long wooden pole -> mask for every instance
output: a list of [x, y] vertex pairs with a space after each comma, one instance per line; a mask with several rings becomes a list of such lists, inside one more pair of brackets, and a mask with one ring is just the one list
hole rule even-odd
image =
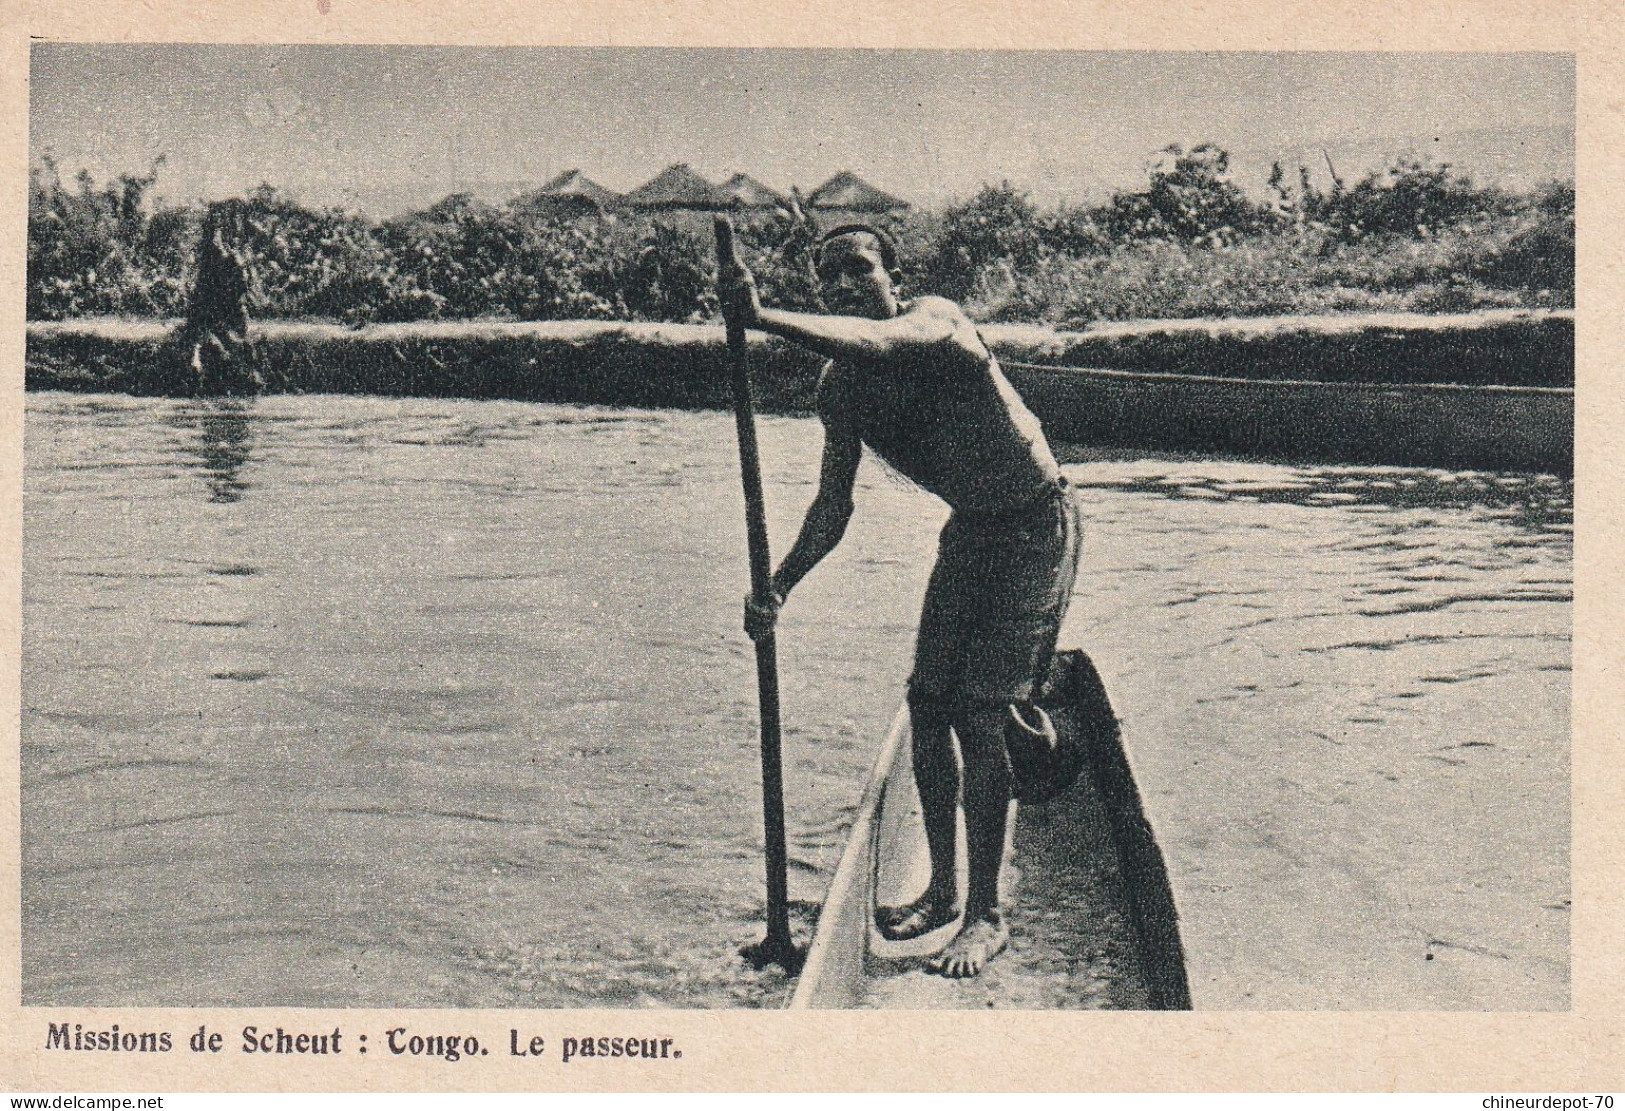
[[[788, 921], [787, 863], [780, 728], [780, 708], [775, 635], [772, 631], [755, 642], [759, 699], [767, 900], [765, 937], [759, 949], [760, 958], [791, 970], [797, 961]], [[759, 605], [772, 604], [771, 565], [745, 328], [731, 319], [727, 325], [733, 395], [747, 523], [747, 535], [752, 599]], [[714, 222], [718, 267], [734, 265], [736, 259], [733, 228], [727, 216], [718, 215]]]

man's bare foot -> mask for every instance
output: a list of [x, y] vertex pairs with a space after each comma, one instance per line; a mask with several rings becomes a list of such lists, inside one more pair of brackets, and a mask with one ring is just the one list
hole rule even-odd
[[968, 978], [977, 976], [992, 958], [999, 954], [1009, 944], [1009, 930], [1001, 915], [995, 912], [966, 923], [957, 936], [929, 964], [930, 969], [948, 978]]
[[877, 908], [877, 924], [883, 937], [892, 941], [905, 941], [920, 937], [951, 923], [959, 917], [961, 910], [953, 896], [943, 896], [929, 889], [918, 900], [901, 906]]

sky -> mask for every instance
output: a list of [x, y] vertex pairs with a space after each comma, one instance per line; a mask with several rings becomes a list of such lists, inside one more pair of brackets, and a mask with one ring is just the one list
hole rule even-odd
[[679, 160], [715, 181], [741, 169], [775, 187], [811, 189], [842, 168], [921, 205], [970, 195], [982, 184], [1008, 180], [1043, 203], [1092, 200], [1141, 184], [1156, 152], [1169, 143], [1218, 142], [1234, 153], [1239, 182], [1256, 188], [1274, 157], [1320, 165], [1328, 155], [1347, 179], [1404, 150], [1454, 161], [1481, 179], [1520, 185], [1572, 174], [1575, 72], [1571, 55], [455, 48], [82, 44], [35, 44], [31, 67], [30, 148], [34, 160], [49, 154], [69, 177], [83, 167], [97, 177], [144, 169], [159, 153], [166, 156], [156, 191], [173, 202], [228, 196], [269, 181], [310, 204], [350, 206], [384, 215], [466, 189], [497, 200], [573, 167], [618, 192], [628, 190]]

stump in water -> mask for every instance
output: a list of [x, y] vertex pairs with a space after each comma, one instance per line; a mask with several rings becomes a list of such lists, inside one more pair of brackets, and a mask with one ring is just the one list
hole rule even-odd
[[228, 201], [209, 206], [196, 258], [196, 276], [186, 320], [175, 336], [179, 374], [187, 392], [205, 396], [255, 395], [265, 388], [248, 334], [247, 300], [249, 287], [245, 261], [231, 243], [240, 240], [242, 214], [236, 202]]

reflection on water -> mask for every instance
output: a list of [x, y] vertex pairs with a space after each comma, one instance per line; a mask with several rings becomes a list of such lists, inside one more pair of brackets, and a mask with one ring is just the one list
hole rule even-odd
[[251, 459], [254, 446], [253, 399], [203, 399], [182, 404], [176, 408], [170, 418], [178, 430], [195, 433], [189, 448], [203, 474], [212, 502], [229, 503], [239, 501], [250, 485], [240, 474]]
[[[34, 1004], [472, 1006], [760, 1005], [777, 1003], [783, 979], [743, 968], [734, 951], [759, 931], [761, 876], [753, 655], [737, 624], [746, 575], [735, 445], [726, 413], [627, 412], [514, 403], [301, 397], [215, 402], [29, 394], [26, 431], [23, 708], [24, 999]], [[1519, 791], [1540, 803], [1515, 834], [1458, 822], [1477, 836], [1529, 840], [1515, 884], [1559, 884], [1566, 860], [1535, 854], [1567, 810], [1547, 788], [1567, 772], [1550, 754], [1566, 735], [1571, 488], [1535, 477], [1126, 458], [1067, 466], [1085, 508], [1087, 565], [1064, 637], [1095, 655], [1144, 768], [1177, 763], [1187, 783], [1216, 767], [1253, 822], [1296, 811], [1245, 796], [1279, 783], [1305, 754], [1338, 753], [1293, 779], [1334, 799], [1407, 789], [1406, 821], [1427, 816], [1434, 768], [1463, 777], [1487, 815], [1513, 758]], [[797, 590], [780, 636], [793, 897], [818, 900], [877, 741], [896, 707], [942, 507], [864, 464], [857, 516], [839, 553]], [[781, 551], [813, 491], [820, 436], [813, 421], [771, 418], [760, 423], [772, 534]], [[1467, 848], [1434, 845], [1441, 867], [1472, 868]], [[1427, 843], [1429, 830], [1391, 829], [1394, 844]], [[1319, 814], [1369, 813], [1328, 800]]]

